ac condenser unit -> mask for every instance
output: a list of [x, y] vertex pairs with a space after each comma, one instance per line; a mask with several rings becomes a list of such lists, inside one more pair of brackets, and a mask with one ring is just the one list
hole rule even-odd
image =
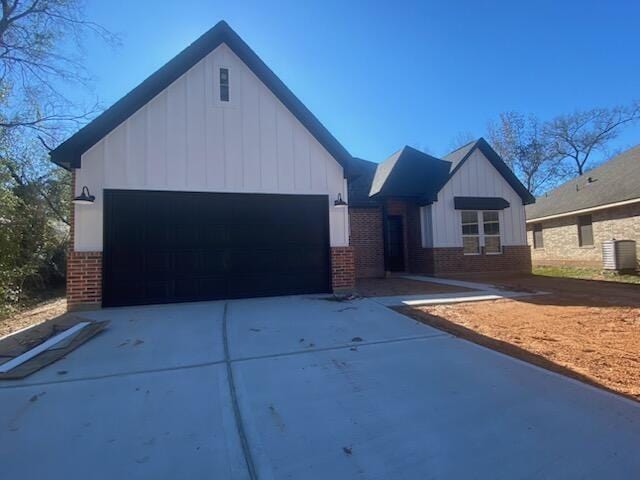
[[602, 247], [603, 269], [611, 271], [635, 271], [637, 267], [636, 252], [636, 242], [632, 240], [617, 240], [614, 239], [602, 242]]

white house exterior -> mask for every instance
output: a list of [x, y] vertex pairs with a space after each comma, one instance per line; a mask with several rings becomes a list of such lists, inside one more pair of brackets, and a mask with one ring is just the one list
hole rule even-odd
[[70, 308], [160, 303], [351, 290], [357, 276], [381, 275], [386, 270], [440, 273], [526, 268], [528, 258], [520, 254], [523, 246], [527, 254], [523, 206], [531, 197], [483, 138], [439, 160], [406, 146], [378, 166], [353, 158], [296, 97], [225, 22], [220, 22], [115, 104], [51, 152], [52, 161], [72, 171], [74, 202], [67, 277], [67, 300]]

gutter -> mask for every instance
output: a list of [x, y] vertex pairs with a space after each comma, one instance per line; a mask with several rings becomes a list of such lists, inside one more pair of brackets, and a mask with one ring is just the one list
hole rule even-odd
[[527, 224], [539, 222], [563, 217], [576, 215], [593, 212], [615, 207], [629, 205], [629, 204], [640, 203], [640, 198], [635, 198], [633, 199], [611, 203], [598, 206], [581, 209], [547, 216], [539, 217], [528, 219], [526, 221]]

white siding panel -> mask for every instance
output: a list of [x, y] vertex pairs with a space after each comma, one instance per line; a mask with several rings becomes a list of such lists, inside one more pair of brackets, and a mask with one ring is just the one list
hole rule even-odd
[[165, 94], [161, 94], [150, 102], [147, 109], [147, 147], [148, 149], [146, 157], [146, 180], [151, 184], [156, 185], [160, 188], [165, 188], [167, 184], [167, 130], [166, 115], [167, 103]]
[[[77, 171], [79, 186], [86, 184], [98, 198], [94, 205], [76, 208], [76, 250], [102, 250], [102, 188], [296, 194], [323, 194], [328, 196], [332, 246], [348, 245], [348, 217], [345, 209], [334, 209], [333, 202], [339, 193], [346, 198], [343, 170], [331, 156], [288, 110], [226, 46], [221, 45], [82, 156], [82, 168]], [[224, 105], [218, 101], [216, 86], [217, 69], [221, 64], [230, 68], [231, 102]]]
[[192, 69], [186, 74], [187, 88], [187, 111], [186, 115], [187, 123], [186, 127], [187, 143], [187, 184], [197, 189], [203, 189], [206, 185], [206, 149], [205, 138], [206, 134], [205, 127], [206, 123], [205, 108], [205, 103], [203, 103], [205, 82], [203, 68]]
[[173, 84], [168, 87], [167, 136], [167, 167], [168, 187], [172, 189], [185, 189], [187, 186], [186, 170], [187, 148], [186, 130], [187, 126], [186, 113], [186, 83], [183, 76]]
[[278, 167], [277, 171], [278, 187], [281, 191], [294, 192], [294, 177], [293, 142], [293, 128], [290, 116], [285, 110], [278, 109], [276, 115], [277, 143], [277, 157]]
[[[501, 233], [503, 245], [526, 245], [526, 234], [524, 208], [520, 197], [479, 150], [475, 150], [465, 163], [443, 188], [438, 195], [438, 201], [433, 203], [431, 207], [431, 223], [433, 230], [433, 247], [462, 247], [460, 212], [454, 209], [454, 196], [471, 196], [502, 197], [510, 203], [510, 208], [500, 211]], [[427, 221], [424, 217], [426, 209], [423, 213], [423, 222]]]

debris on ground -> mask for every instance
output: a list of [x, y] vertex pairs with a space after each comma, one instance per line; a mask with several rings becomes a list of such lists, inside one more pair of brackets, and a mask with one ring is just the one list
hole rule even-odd
[[360, 337], [358, 336], [351, 338], [351, 342], [361, 342], [364, 340]]
[[[0, 340], [0, 379], [16, 379], [23, 378], [48, 365], [64, 357], [85, 342], [103, 330], [108, 325], [108, 321], [95, 322], [75, 315], [68, 314], [52, 319], [29, 328], [15, 333]], [[57, 371], [58, 375], [66, 374], [66, 371]]]

